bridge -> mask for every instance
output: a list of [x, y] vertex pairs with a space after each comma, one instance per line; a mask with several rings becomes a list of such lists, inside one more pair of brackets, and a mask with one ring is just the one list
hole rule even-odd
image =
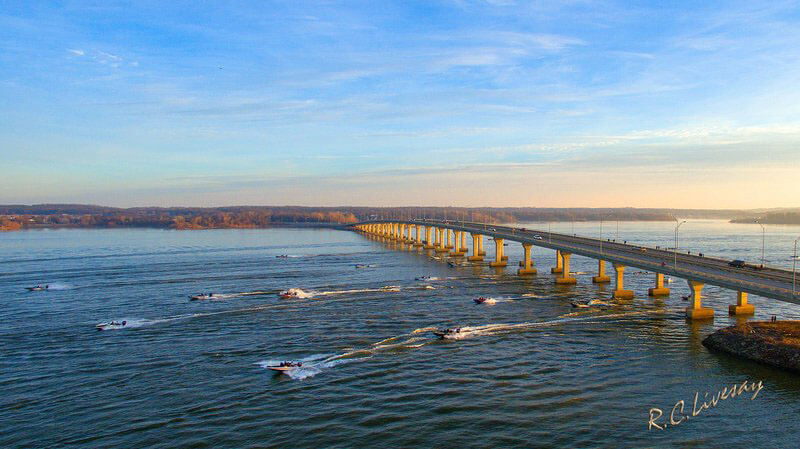
[[[556, 266], [551, 269], [556, 284], [574, 284], [578, 281], [570, 274], [570, 259], [573, 254], [598, 260], [597, 275], [592, 278], [593, 283], [611, 283], [611, 276], [606, 275], [606, 261], [612, 264], [614, 281], [613, 299], [632, 299], [635, 292], [624, 289], [624, 274], [626, 266], [654, 272], [654, 286], [648, 290], [648, 296], [668, 296], [671, 290], [664, 285], [664, 275], [685, 279], [690, 289], [690, 305], [686, 309], [687, 318], [694, 320], [713, 318], [714, 309], [702, 307], [702, 290], [705, 284], [720, 286], [737, 292], [736, 303], [729, 306], [729, 314], [734, 315], [754, 314], [755, 307], [748, 303], [748, 293], [800, 305], [800, 295], [796, 290], [794, 272], [768, 267], [752, 266], [732, 267], [727, 260], [701, 255], [684, 254], [668, 250], [538, 230], [481, 223], [424, 219], [407, 220], [375, 220], [352, 224], [351, 228], [363, 233], [381, 237], [433, 251], [451, 257], [464, 257], [471, 262], [482, 262], [486, 256], [483, 246], [484, 236], [495, 241], [495, 255], [489, 266], [506, 267], [508, 258], [504, 253], [504, 241], [508, 240], [520, 243], [525, 251], [517, 273], [522, 276], [537, 274], [531, 258], [533, 246], [555, 250]], [[469, 250], [466, 245], [467, 233], [472, 237], [472, 254], [468, 256]]]

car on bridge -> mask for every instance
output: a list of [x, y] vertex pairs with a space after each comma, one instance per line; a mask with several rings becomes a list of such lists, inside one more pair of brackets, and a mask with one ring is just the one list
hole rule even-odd
[[743, 268], [747, 265], [746, 264], [743, 260], [733, 260], [728, 263], [729, 266], [739, 268]]
[[539, 235], [537, 234], [532, 237], [536, 240], [542, 240], [542, 237]]

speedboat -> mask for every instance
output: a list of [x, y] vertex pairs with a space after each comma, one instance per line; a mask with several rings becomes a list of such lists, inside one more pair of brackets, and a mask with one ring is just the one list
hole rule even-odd
[[203, 300], [215, 298], [213, 293], [207, 293], [209, 294], [205, 294], [191, 295], [189, 296], [190, 300]]
[[476, 304], [481, 304], [486, 302], [487, 300], [487, 298], [482, 296], [478, 298], [473, 299]]
[[288, 255], [284, 255], [286, 254], [282, 255], [277, 255], [276, 258], [288, 258]]
[[268, 369], [278, 372], [282, 373], [283, 372], [287, 372], [294, 369], [302, 366], [302, 362], [282, 362], [278, 365], [274, 366], [267, 366]]
[[96, 329], [99, 331], [106, 330], [122, 328], [127, 325], [127, 321], [123, 320], [124, 321], [112, 321], [105, 323], [101, 323], [96, 325]]
[[461, 328], [447, 328], [445, 329], [438, 329], [433, 331], [433, 334], [443, 339], [452, 338], [456, 336], [461, 333]]
[[290, 299], [301, 298], [300, 294], [303, 291], [297, 288], [290, 288], [289, 290], [283, 291], [278, 294], [280, 298], [285, 299]]
[[368, 266], [369, 265], [361, 264], [357, 264], [356, 263], [355, 268], [359, 269], [363, 268], [367, 268]]
[[48, 289], [49, 287], [49, 285], [41, 286], [42, 285], [37, 285], [33, 287], [26, 287], [26, 290], [31, 291], [43, 291]]
[[588, 308], [591, 307], [587, 304], [576, 302], [571, 302], [571, 306], [574, 308]]

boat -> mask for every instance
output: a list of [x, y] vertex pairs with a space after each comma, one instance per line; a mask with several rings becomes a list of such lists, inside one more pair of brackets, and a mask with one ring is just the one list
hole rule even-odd
[[42, 285], [37, 285], [33, 287], [24, 287], [29, 291], [43, 291], [49, 289], [49, 285], [41, 286]]
[[575, 302], [571, 302], [571, 306], [574, 308], [588, 308], [591, 307], [587, 304]]
[[368, 265], [362, 264], [357, 264], [356, 263], [355, 268], [360, 269], [364, 268], [368, 268]]
[[482, 296], [478, 298], [473, 299], [475, 300], [473, 301], [478, 304], [481, 304], [486, 302], [487, 300], [487, 298]]
[[456, 265], [454, 262], [450, 261], [448, 261], [448, 266], [453, 267], [457, 266]]
[[422, 276], [414, 278], [416, 279], [414, 280], [418, 281], [426, 281], [431, 280], [433, 279], [429, 276]]
[[214, 298], [214, 293], [207, 293], [209, 294], [205, 294], [191, 295], [189, 296], [190, 300], [203, 300], [210, 299]]
[[105, 323], [101, 323], [96, 325], [96, 329], [99, 331], [106, 330], [122, 328], [127, 325], [127, 321], [123, 320], [124, 321], [112, 321]]
[[443, 339], [452, 338], [457, 335], [461, 333], [461, 328], [447, 328], [445, 329], [438, 329], [433, 331], [433, 334]]
[[283, 299], [291, 299], [302, 298], [309, 297], [301, 289], [297, 288], [291, 288], [285, 291], [281, 291], [278, 296]]
[[276, 258], [287, 258], [290, 256], [283, 254], [285, 255], [277, 255]]
[[283, 372], [287, 372], [296, 368], [302, 367], [302, 362], [282, 362], [278, 365], [274, 366], [267, 366], [268, 369], [281, 373]]

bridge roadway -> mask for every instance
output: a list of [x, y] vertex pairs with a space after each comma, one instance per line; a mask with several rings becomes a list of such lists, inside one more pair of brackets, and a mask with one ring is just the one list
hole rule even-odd
[[[422, 219], [368, 221], [351, 225], [358, 229], [370, 224], [375, 225], [404, 225], [408, 227], [419, 226], [468, 232], [474, 236], [484, 236], [552, 249], [565, 253], [575, 254], [623, 266], [629, 266], [688, 280], [691, 288], [693, 283], [716, 285], [737, 291], [788, 302], [800, 304], [800, 294], [793, 292], [793, 275], [791, 271], [767, 267], [761, 269], [753, 267], [736, 268], [728, 265], [728, 260], [676, 252], [648, 247], [524, 228], [469, 222]], [[697, 293], [699, 308], [699, 289]]]

